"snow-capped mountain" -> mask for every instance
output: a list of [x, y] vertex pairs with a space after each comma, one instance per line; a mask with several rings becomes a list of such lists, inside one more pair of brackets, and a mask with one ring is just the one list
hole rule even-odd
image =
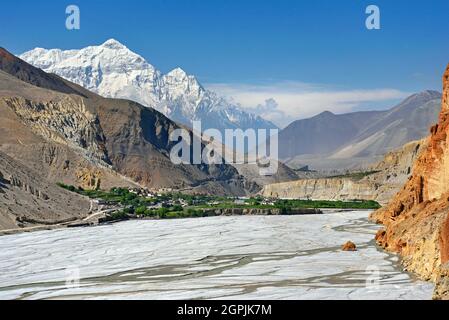
[[32, 65], [50, 73], [54, 73], [89, 90], [106, 97], [129, 99], [156, 109], [172, 119], [190, 126], [193, 120], [201, 120], [203, 129], [214, 128], [221, 130], [239, 128], [243, 129], [252, 128], [256, 129], [263, 128], [269, 129], [277, 127], [274, 124], [256, 115], [245, 112], [236, 105], [210, 91], [203, 88], [194, 76], [186, 74], [181, 68], [177, 68], [164, 75], [139, 55], [133, 52], [116, 40], [111, 39], [99, 46], [90, 46], [83, 49], [63, 51], [59, 49], [48, 49], [37, 48], [18, 56]]

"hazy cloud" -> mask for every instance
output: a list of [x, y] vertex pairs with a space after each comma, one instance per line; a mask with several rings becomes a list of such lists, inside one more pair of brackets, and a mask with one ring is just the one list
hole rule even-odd
[[287, 125], [294, 120], [306, 118], [313, 116], [327, 110], [336, 113], [341, 113], [354, 111], [361, 107], [371, 103], [377, 105], [382, 102], [391, 107], [388, 102], [394, 103], [398, 100], [407, 97], [409, 93], [393, 89], [346, 90], [333, 89], [328, 87], [298, 82], [285, 82], [277, 84], [267, 85], [229, 84], [210, 84], [205, 87], [227, 97], [240, 104], [240, 106], [250, 112], [258, 114], [282, 127]]
[[275, 99], [271, 98], [267, 99], [266, 99], [264, 103], [258, 105], [254, 108], [249, 108], [251, 107], [245, 108], [245, 109], [250, 112], [261, 116], [266, 119], [269, 120], [278, 125], [283, 122], [286, 118], [288, 118], [286, 114], [279, 108], [279, 104], [277, 103]]

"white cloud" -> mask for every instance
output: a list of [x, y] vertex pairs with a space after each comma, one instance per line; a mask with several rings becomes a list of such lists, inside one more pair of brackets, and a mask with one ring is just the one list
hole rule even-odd
[[324, 111], [330, 111], [334, 113], [342, 113], [355, 111], [362, 106], [372, 103], [374, 105], [384, 102], [386, 103], [391, 101], [405, 98], [409, 93], [393, 89], [342, 90], [334, 89], [328, 87], [298, 82], [284, 82], [270, 85], [227, 84], [210, 84], [205, 86], [209, 89], [227, 97], [240, 104], [241, 107], [251, 112], [258, 114], [282, 127], [287, 125], [294, 120], [311, 117]]

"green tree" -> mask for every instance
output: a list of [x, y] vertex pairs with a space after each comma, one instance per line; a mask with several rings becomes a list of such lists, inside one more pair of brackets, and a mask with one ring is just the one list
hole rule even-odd
[[145, 214], [145, 213], [147, 209], [145, 206], [140, 206], [135, 209], [135, 214], [137, 215], [141, 215]]

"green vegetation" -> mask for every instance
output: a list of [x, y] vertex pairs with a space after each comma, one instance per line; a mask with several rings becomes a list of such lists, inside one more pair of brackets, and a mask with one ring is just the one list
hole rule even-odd
[[79, 187], [72, 186], [58, 183], [59, 186], [67, 190], [98, 200], [107, 205], [118, 210], [109, 215], [109, 221], [128, 219], [129, 217], [165, 219], [175, 219], [180, 218], [203, 217], [215, 215], [214, 209], [280, 209], [282, 215], [291, 214], [294, 209], [377, 209], [381, 206], [376, 201], [328, 201], [294, 200], [269, 199], [259, 196], [246, 199], [237, 199], [233, 197], [222, 197], [206, 195], [190, 195], [179, 193], [166, 193], [151, 197], [147, 197], [141, 196], [124, 188], [113, 188], [109, 191], [95, 190], [85, 190]]
[[81, 188], [77, 188], [73, 186], [62, 184], [64, 183], [58, 183], [59, 186], [65, 189], [88, 197], [92, 199], [100, 199], [106, 202], [113, 204], [119, 204], [128, 207], [139, 208], [148, 206], [155, 203], [155, 199], [140, 197], [136, 194], [131, 192], [127, 189], [123, 188], [113, 188], [109, 191], [93, 190], [84, 190]]
[[125, 220], [129, 219], [128, 214], [122, 210], [123, 211], [117, 211], [112, 213], [107, 217], [106, 221], [112, 221]]

